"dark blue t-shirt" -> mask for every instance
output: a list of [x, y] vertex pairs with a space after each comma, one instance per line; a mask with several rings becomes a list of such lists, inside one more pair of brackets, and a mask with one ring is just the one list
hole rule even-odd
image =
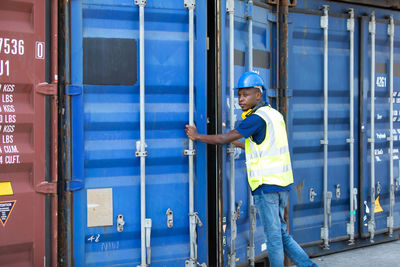
[[[259, 145], [264, 141], [266, 133], [266, 122], [259, 116], [255, 114], [252, 114], [241, 122], [235, 129], [245, 138], [249, 138], [251, 136], [254, 142]], [[291, 189], [291, 185], [284, 187], [279, 186], [275, 185], [267, 185], [263, 184], [251, 193], [254, 195], [258, 195], [262, 192], [266, 193], [270, 193], [282, 191], [287, 191]]]

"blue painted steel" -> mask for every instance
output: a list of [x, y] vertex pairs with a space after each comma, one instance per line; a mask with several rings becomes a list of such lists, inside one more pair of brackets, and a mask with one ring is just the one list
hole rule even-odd
[[[84, 189], [73, 193], [73, 247], [75, 266], [135, 266], [140, 263], [140, 196], [139, 192], [140, 170], [139, 158], [135, 158], [136, 142], [139, 138], [139, 82], [133, 85], [95, 85], [83, 84], [83, 38], [125, 38], [139, 40], [138, 7], [130, 0], [115, 1], [111, 0], [71, 0], [71, 55], [72, 84], [83, 87], [83, 93], [72, 96], [72, 107], [73, 179], [84, 180]], [[152, 219], [151, 242], [152, 266], [182, 266], [189, 257], [188, 176], [188, 158], [182, 154], [187, 147], [187, 139], [183, 128], [188, 121], [188, 12], [181, 0], [167, 1], [147, 1], [144, 11], [145, 23], [146, 137], [148, 155], [146, 159], [146, 217]], [[199, 132], [206, 132], [206, 3], [198, 0], [195, 11], [195, 120]], [[205, 144], [197, 143], [196, 147], [195, 178], [195, 209], [204, 225], [197, 228], [198, 256], [200, 262], [207, 262], [207, 248], [208, 244], [206, 158]], [[87, 189], [112, 188], [114, 226], [87, 227]], [[167, 228], [166, 212], [169, 208], [174, 212], [174, 228]], [[124, 232], [117, 232], [116, 221], [118, 213], [124, 215]], [[137, 66], [139, 78], [139, 60]]]
[[[323, 146], [320, 142], [323, 138], [323, 112], [324, 108], [323, 79], [323, 65], [324, 45], [323, 30], [320, 26], [320, 15], [298, 14], [294, 13], [290, 16], [292, 23], [289, 28], [289, 87], [293, 92], [289, 106], [289, 136], [295, 185], [291, 192], [290, 225], [291, 232], [296, 240], [301, 243], [305, 243], [320, 240], [320, 230], [323, 224]], [[346, 236], [346, 225], [349, 220], [349, 145], [346, 141], [349, 136], [349, 56], [350, 52], [349, 35], [346, 27], [347, 19], [329, 16], [328, 41], [328, 168], [328, 191], [332, 191], [332, 224], [329, 230], [329, 238]], [[358, 124], [358, 80], [356, 75], [354, 79], [354, 120], [356, 130]], [[310, 201], [309, 194], [311, 187], [317, 194], [314, 201]], [[340, 185], [340, 198], [336, 197], [336, 185]], [[358, 32], [355, 30], [355, 48], [358, 44]], [[357, 130], [354, 131], [355, 145], [358, 141]], [[357, 149], [355, 149], [355, 162], [358, 163]], [[358, 67], [355, 63], [354, 74], [358, 74]], [[358, 63], [358, 56], [356, 52], [354, 62]], [[356, 167], [354, 177], [358, 177], [358, 172]], [[357, 178], [354, 185], [357, 187]], [[358, 231], [356, 222], [355, 231]]]
[[[247, 260], [247, 249], [249, 242], [249, 232], [250, 228], [249, 223], [248, 194], [249, 187], [248, 187], [245, 163], [244, 151], [237, 148], [235, 158], [236, 188], [235, 192], [236, 198], [236, 203], [242, 200], [242, 205], [240, 209], [241, 213], [237, 223], [236, 256], [237, 264], [245, 263]], [[235, 49], [245, 54], [245, 60], [244, 65], [234, 65], [234, 82], [236, 86], [241, 75], [248, 70], [248, 27], [246, 18], [247, 14], [247, 5], [246, 1], [235, 1], [235, 24], [234, 34], [235, 38], [234, 45]], [[222, 12], [223, 30], [220, 35], [223, 41], [222, 50], [222, 60], [223, 64], [222, 68], [223, 108], [223, 132], [229, 132], [229, 88], [228, 83], [229, 75], [228, 71], [229, 35], [229, 18], [226, 12]], [[254, 6], [252, 11], [253, 15], [253, 50], [260, 50], [266, 53], [271, 52], [270, 43], [271, 25], [267, 18], [270, 14], [270, 10], [256, 6]], [[223, 173], [223, 201], [224, 205], [223, 210], [223, 229], [225, 229], [224, 236], [226, 240], [224, 247], [224, 263], [228, 263], [227, 257], [230, 252], [230, 223], [229, 198], [229, 186], [230, 174], [229, 155], [226, 151], [227, 146], [224, 146]], [[264, 242], [265, 243], [262, 229], [259, 218], [257, 218], [257, 230], [255, 234], [255, 256], [260, 255], [265, 252]], [[266, 88], [270, 88], [270, 69], [253, 67], [253, 71], [257, 72], [264, 80]], [[238, 104], [237, 93], [237, 89], [235, 89], [235, 106], [236, 126], [240, 123], [242, 110]], [[225, 1], [221, 1], [222, 6], [221, 10], [225, 10]]]
[[[321, 228], [323, 224], [323, 146], [319, 143], [323, 138], [323, 31], [320, 25], [321, 9], [322, 5], [329, 5], [328, 53], [329, 87], [328, 112], [329, 116], [328, 177], [328, 191], [332, 191], [332, 223], [329, 229], [329, 237], [338, 240], [346, 240], [350, 209], [349, 168], [349, 144], [346, 140], [349, 136], [349, 103], [350, 99], [349, 86], [349, 56], [350, 52], [349, 33], [347, 29], [347, 8], [355, 8], [354, 61], [354, 129], [355, 147], [354, 185], [358, 190], [358, 196], [364, 190], [364, 199], [358, 199], [360, 203], [369, 202], [369, 163], [360, 163], [359, 148], [367, 160], [368, 153], [368, 143], [360, 144], [359, 129], [368, 130], [369, 57], [368, 42], [368, 26], [365, 27], [364, 40], [359, 40], [360, 24], [357, 16], [370, 13], [374, 10], [378, 19], [386, 18], [391, 14], [398, 18], [398, 13], [388, 10], [328, 1], [308, 1], [298, 0], [297, 6], [290, 9], [289, 20], [289, 87], [286, 94], [289, 100], [287, 121], [295, 183], [291, 191], [289, 210], [289, 231], [300, 244], [315, 245], [307, 251], [314, 254], [319, 254], [351, 248], [345, 241], [332, 243], [331, 249], [326, 251], [319, 248], [318, 243], [321, 239]], [[277, 64], [276, 59], [276, 17], [272, 10], [255, 5], [253, 9], [254, 29], [253, 48], [270, 52], [271, 69], [255, 68], [265, 80], [268, 94], [273, 103], [277, 96], [276, 87]], [[242, 200], [241, 213], [238, 221], [237, 254], [237, 264], [244, 263], [247, 259], [246, 251], [249, 237], [246, 170], [243, 151], [238, 151], [236, 162], [236, 203]], [[235, 65], [235, 85], [243, 72], [247, 71], [247, 55], [248, 41], [246, 16], [248, 11], [246, 1], [235, 1], [235, 49], [245, 53], [245, 66]], [[384, 212], [376, 214], [377, 230], [385, 229], [389, 206], [388, 141], [376, 146], [385, 152], [376, 168], [376, 175], [382, 186], [381, 201]], [[222, 11], [223, 30], [220, 35], [223, 42], [222, 48], [223, 123], [224, 133], [229, 130], [229, 98], [228, 78], [229, 19], [226, 13]], [[223, 214], [224, 233], [225, 241], [224, 249], [225, 265], [230, 251], [230, 226], [229, 199], [229, 164], [228, 155], [224, 149]], [[387, 75], [381, 75], [386, 81], [387, 87], [377, 89], [377, 112], [381, 117], [376, 126], [379, 133], [388, 136], [388, 89], [389, 82]], [[386, 25], [378, 26], [377, 59], [388, 65], [389, 47]], [[256, 247], [256, 256], [262, 254], [261, 247], [265, 241], [257, 216]], [[355, 226], [355, 234], [365, 233], [366, 229], [359, 229], [358, 211], [364, 214], [364, 205], [358, 205]], [[399, 60], [398, 44], [400, 28], [396, 27], [395, 36], [395, 65]], [[364, 98], [360, 100], [360, 68], [364, 73]], [[395, 227], [399, 225], [400, 206], [397, 202], [395, 206]], [[398, 177], [398, 151], [395, 149], [394, 178]], [[364, 66], [359, 65], [359, 48], [364, 45]], [[239, 106], [235, 106], [236, 126], [241, 120], [241, 111]], [[396, 121], [400, 115], [400, 101], [394, 105]], [[314, 201], [310, 201], [309, 194], [311, 187], [317, 194]], [[336, 186], [340, 184], [340, 197], [336, 197]], [[359, 109], [364, 106], [364, 117], [360, 118]], [[394, 88], [400, 82], [399, 77], [394, 78]], [[359, 179], [364, 180], [364, 188], [359, 188]], [[360, 177], [359, 168], [364, 169], [364, 176]], [[394, 148], [398, 150], [398, 142], [395, 138]], [[376, 237], [380, 241], [385, 240], [385, 236]], [[395, 122], [396, 135], [400, 135], [397, 131], [399, 127]], [[357, 245], [367, 244], [359, 239]], [[225, 1], [221, 1], [223, 11], [225, 9]]]
[[[390, 48], [389, 37], [387, 33], [388, 21], [382, 22], [376, 22], [376, 66], [383, 66], [376, 69], [375, 78], [375, 120], [375, 194], [379, 199], [383, 212], [375, 213], [375, 222], [377, 231], [387, 229], [387, 217], [389, 214], [390, 187], [389, 174], [389, 164], [390, 159], [389, 150], [389, 141], [386, 140], [390, 133], [389, 128], [390, 116], [389, 103], [389, 84], [390, 80], [389, 71], [389, 62]], [[364, 116], [362, 117], [363, 133], [369, 138], [371, 137], [370, 124], [371, 119], [370, 114], [370, 98], [371, 94], [370, 89], [370, 50], [370, 37], [368, 29], [369, 18], [363, 19], [364, 26], [364, 38], [363, 42], [365, 62], [363, 69], [364, 81], [362, 105], [364, 106]], [[394, 105], [393, 125], [394, 149], [394, 179], [399, 178], [399, 162], [400, 108], [400, 100], [399, 90], [400, 80], [398, 74], [395, 70], [393, 91]], [[363, 203], [366, 201], [362, 208], [367, 219], [363, 222], [362, 233], [368, 233], [368, 229], [367, 224], [371, 215], [366, 213], [366, 205], [371, 210], [370, 191], [371, 184], [370, 181], [370, 145], [365, 138], [362, 151], [366, 163], [362, 166], [364, 170], [364, 196]], [[394, 61], [395, 68], [399, 66], [400, 56], [399, 44], [400, 36], [400, 26], [395, 26]], [[394, 207], [394, 226], [400, 226], [400, 201]], [[399, 199], [399, 191], [395, 189], [395, 199]], [[380, 183], [380, 193], [376, 192]]]

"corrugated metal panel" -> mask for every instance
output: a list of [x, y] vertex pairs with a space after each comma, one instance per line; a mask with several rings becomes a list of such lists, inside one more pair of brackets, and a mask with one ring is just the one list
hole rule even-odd
[[[114, 1], [88, 0], [81, 3], [75, 0], [71, 2], [72, 40], [72, 84], [82, 86], [82, 95], [72, 96], [73, 146], [73, 177], [84, 181], [84, 189], [74, 193], [74, 254], [75, 266], [126, 265], [132, 266], [140, 263], [140, 159], [135, 157], [136, 143], [139, 139], [139, 38], [138, 7], [131, 1]], [[145, 7], [145, 85], [146, 139], [148, 155], [146, 159], [146, 217], [152, 219], [151, 242], [151, 266], [162, 266], [183, 265], [189, 258], [188, 175], [188, 158], [182, 154], [187, 145], [184, 128], [188, 121], [188, 13], [182, 1], [149, 1]], [[196, 110], [195, 119], [200, 132], [205, 132], [205, 19], [205, 4], [198, 2], [195, 11], [195, 78]], [[195, 208], [204, 225], [198, 228], [198, 238], [199, 262], [206, 262], [207, 244], [206, 184], [205, 169], [205, 145], [197, 144], [195, 192]], [[168, 209], [173, 211], [173, 227], [168, 229], [166, 213]], [[125, 223], [122, 233], [117, 231], [117, 217], [121, 214]]]
[[45, 195], [39, 192], [51, 191], [56, 187], [47, 184], [43, 185], [47, 177], [45, 159], [46, 149], [45, 144], [46, 138], [51, 137], [46, 132], [45, 95], [49, 93], [55, 93], [55, 90], [46, 91], [38, 84], [46, 82], [45, 71], [45, 59], [50, 57], [45, 54], [46, 28], [45, 1], [1, 1], [0, 6], [0, 73], [0, 219], [0, 264], [8, 266], [42, 266], [46, 264], [45, 243], [46, 228], [45, 213]]
[[[290, 101], [289, 136], [292, 152], [295, 186], [291, 192], [291, 199], [292, 209], [290, 213], [292, 230], [294, 237], [298, 242], [305, 243], [320, 239], [320, 229], [323, 224], [323, 146], [320, 142], [324, 137], [323, 118], [324, 103], [323, 82], [323, 62], [324, 46], [323, 31], [320, 25], [320, 16], [303, 14], [291, 14], [293, 23], [290, 27], [289, 38], [290, 47], [289, 62], [289, 87], [293, 94]], [[349, 110], [350, 106], [349, 81], [349, 34], [346, 28], [346, 18], [329, 17], [328, 46], [328, 151], [328, 191], [333, 193], [331, 223], [329, 238], [333, 238], [346, 235], [346, 224], [349, 220], [349, 145], [345, 140], [350, 137], [349, 128]], [[358, 125], [358, 93], [355, 89], [353, 101], [355, 105], [354, 124]], [[316, 194], [314, 202], [310, 200], [310, 192], [312, 188]], [[336, 196], [336, 186], [340, 184], [340, 197]], [[358, 143], [357, 133], [355, 130], [355, 143]], [[355, 163], [358, 162], [357, 152], [355, 152]], [[356, 48], [358, 43], [357, 32], [355, 42]], [[355, 76], [355, 88], [359, 87]], [[358, 177], [357, 167], [354, 176]], [[358, 71], [356, 64], [355, 72], [357, 75]], [[355, 62], [358, 58], [356, 53]]]

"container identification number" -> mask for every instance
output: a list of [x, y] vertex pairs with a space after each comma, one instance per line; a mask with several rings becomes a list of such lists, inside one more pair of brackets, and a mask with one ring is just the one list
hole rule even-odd
[[20, 40], [7, 38], [1, 38], [0, 36], [0, 52], [1, 54], [24, 55], [24, 40]]

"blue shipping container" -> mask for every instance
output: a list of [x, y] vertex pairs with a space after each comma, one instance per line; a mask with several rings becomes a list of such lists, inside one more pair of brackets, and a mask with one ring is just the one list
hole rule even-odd
[[[399, 176], [400, 95], [396, 86], [400, 81], [398, 11], [326, 1], [299, 1], [288, 12], [288, 80], [286, 117], [295, 183], [292, 187], [289, 204], [289, 231], [310, 255], [319, 255], [370, 244], [371, 232], [375, 243], [399, 238], [400, 205], [395, 203], [390, 217], [390, 196], [399, 197]], [[141, 158], [134, 155], [140, 148], [140, 31], [138, 0], [70, 0], [70, 21], [71, 49], [64, 52], [71, 55], [71, 82], [66, 88], [66, 94], [71, 101], [70, 109], [72, 130], [72, 185], [78, 185], [73, 193], [72, 228], [73, 243], [69, 245], [75, 266], [135, 266], [141, 264], [141, 215], [140, 186]], [[148, 155], [145, 159], [146, 187], [146, 218], [151, 219], [151, 230], [146, 238], [150, 249], [144, 254], [151, 259], [150, 266], [182, 266], [190, 257], [189, 203], [189, 159], [184, 153], [189, 145], [183, 129], [189, 120], [189, 12], [184, 3], [190, 5], [193, 1], [173, 0], [168, 1], [150, 0], [144, 5], [145, 135]], [[221, 51], [208, 42], [207, 22], [210, 15], [206, 1], [197, 1], [194, 9], [194, 121], [200, 133], [207, 133], [209, 117], [216, 110], [207, 110], [207, 98], [211, 90], [220, 91], [222, 99], [220, 121], [222, 132], [230, 131], [230, 78], [236, 84], [241, 74], [251, 68], [262, 76], [268, 89], [266, 94], [275, 108], [278, 101], [277, 84], [279, 73], [276, 6], [257, 1], [253, 3], [236, 0], [232, 11], [226, 1], [220, 1], [221, 30], [212, 39], [221, 39]], [[210, 157], [203, 143], [195, 143], [194, 186], [194, 209], [203, 225], [196, 226], [197, 258], [200, 264], [217, 265], [208, 253], [220, 242], [209, 237], [210, 227], [220, 227], [224, 267], [230, 262], [244, 266], [248, 264], [252, 250], [250, 197], [247, 183], [244, 151], [235, 148], [235, 176], [231, 176], [229, 147], [223, 146], [221, 168], [216, 167], [222, 174], [222, 199], [210, 198], [207, 183], [218, 176], [210, 171]], [[213, 50], [221, 59], [221, 88], [208, 88], [207, 81], [210, 67], [218, 62], [207, 62], [207, 52]], [[257, 215], [254, 236], [254, 255], [257, 260], [264, 257], [267, 249], [261, 224]], [[376, 17], [375, 72], [372, 82], [375, 86], [375, 101], [371, 102], [371, 77], [372, 39], [370, 24], [372, 11]], [[389, 15], [394, 15], [394, 76], [390, 78], [390, 37], [388, 33]], [[393, 119], [393, 186], [390, 192], [390, 123]], [[233, 62], [229, 62], [230, 48], [230, 20], [228, 11], [234, 12]], [[233, 121], [236, 127], [242, 119], [235, 89]], [[350, 72], [350, 30], [354, 28], [354, 70]], [[215, 218], [208, 213], [216, 203], [208, 203], [209, 198], [222, 203], [222, 212]], [[351, 121], [354, 127], [354, 158], [350, 159], [351, 135]], [[393, 79], [393, 117], [390, 117], [390, 83]], [[374, 107], [375, 130], [371, 136], [371, 103]], [[231, 222], [232, 211], [229, 206], [234, 200], [236, 228]], [[371, 162], [374, 167], [375, 181], [371, 187]], [[230, 192], [231, 179], [235, 182], [234, 198]], [[393, 219], [393, 236], [386, 235]], [[349, 8], [354, 8], [354, 23], [350, 19]], [[249, 34], [249, 21], [253, 23], [251, 40]], [[349, 89], [351, 79], [354, 83], [352, 96]], [[324, 80], [324, 54], [327, 61]], [[375, 146], [373, 156], [371, 161], [371, 144]], [[320, 8], [328, 4], [327, 14]], [[350, 186], [352, 168], [354, 184]], [[234, 65], [232, 78], [228, 71]], [[349, 244], [353, 232], [354, 245]], [[250, 47], [254, 58], [249, 60]], [[352, 101], [354, 112], [350, 113]], [[327, 34], [324, 42], [324, 27]]]

